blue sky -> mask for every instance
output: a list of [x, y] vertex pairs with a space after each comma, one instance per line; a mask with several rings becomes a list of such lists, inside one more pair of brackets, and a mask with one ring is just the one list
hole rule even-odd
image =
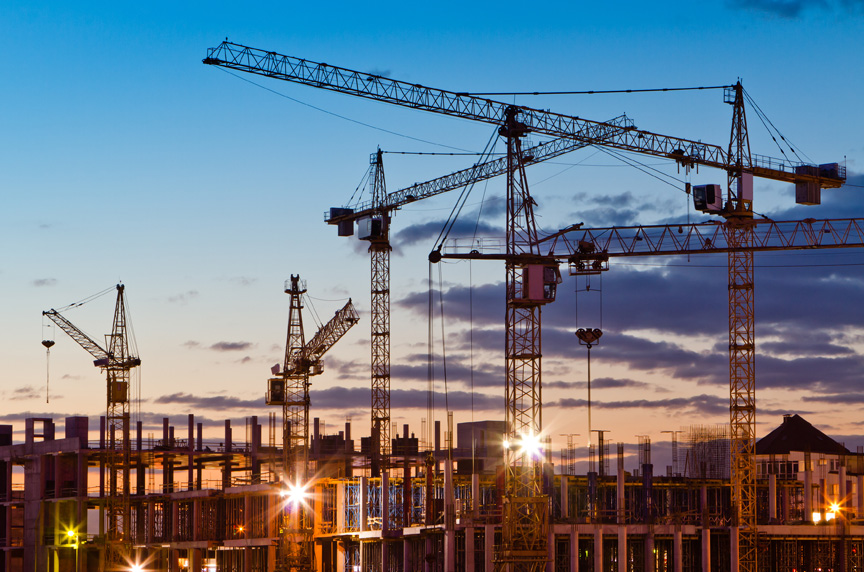
[[[847, 161], [850, 186], [826, 193], [822, 207], [796, 207], [789, 185], [757, 181], [755, 210], [777, 218], [864, 216], [864, 122], [859, 101], [864, 90], [864, 3], [858, 1], [768, 2], [545, 3], [542, 10], [527, 10], [524, 3], [348, 4], [320, 5], [184, 3], [3, 4], [0, 31], [6, 40], [0, 120], [0, 185], [5, 199], [0, 228], [0, 288], [7, 302], [0, 314], [1, 420], [19, 426], [23, 415], [100, 415], [104, 410], [104, 379], [72, 340], [43, 326], [39, 312], [78, 300], [122, 280], [126, 284], [142, 366], [142, 415], [148, 423], [191, 412], [213, 422], [268, 414], [262, 399], [270, 366], [282, 357], [288, 306], [281, 284], [294, 272], [306, 279], [317, 310], [324, 319], [352, 295], [363, 319], [328, 356], [326, 374], [314, 380], [313, 413], [337, 427], [350, 415], [365, 435], [368, 414], [368, 258], [362, 244], [340, 237], [322, 222], [325, 209], [348, 202], [375, 151], [480, 151], [493, 132], [490, 127], [249, 76], [241, 78], [200, 63], [207, 50], [227, 37], [237, 43], [456, 91], [537, 91], [710, 86], [741, 81], [772, 122], [814, 162]], [[727, 420], [725, 258], [618, 264], [602, 281], [602, 293], [580, 294], [578, 316], [574, 283], [564, 283], [560, 301], [544, 310], [545, 420], [553, 433], [584, 433], [585, 351], [574, 344], [572, 330], [601, 320], [606, 335], [592, 362], [595, 425], [612, 431], [607, 438], [633, 443], [637, 433], [667, 440], [659, 431]], [[798, 412], [830, 434], [859, 444], [863, 334], [864, 254], [841, 252], [757, 256], [758, 435], [769, 432], [786, 412]], [[639, 160], [681, 182], [668, 185], [592, 148], [529, 170], [540, 226], [550, 231], [579, 220], [595, 226], [680, 220], [688, 215], [683, 178], [672, 165], [642, 156]], [[503, 270], [494, 263], [444, 265], [449, 400], [459, 421], [471, 418], [470, 364], [474, 363], [474, 419], [502, 417]], [[454, 199], [445, 195], [396, 213], [393, 233], [393, 419], [400, 424], [425, 415], [426, 256]], [[601, 120], [626, 112], [641, 129], [726, 145], [731, 117], [719, 91], [666, 94], [510, 98], [521, 104]], [[471, 158], [387, 154], [385, 168], [391, 191], [471, 164]], [[472, 229], [483, 194], [485, 228], [500, 228], [501, 180], [476, 188], [461, 222]], [[69, 319], [98, 337], [111, 325], [111, 296], [72, 312]], [[756, 154], [780, 155], [766, 131], [750, 112], [751, 145]], [[45, 351], [38, 341], [52, 335], [51, 403], [45, 403]], [[691, 182], [722, 182], [724, 174], [702, 170]], [[468, 322], [468, 288], [474, 286], [473, 324]]]

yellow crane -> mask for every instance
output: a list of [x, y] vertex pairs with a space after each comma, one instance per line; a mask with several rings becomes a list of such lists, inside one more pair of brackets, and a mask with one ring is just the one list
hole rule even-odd
[[320, 328], [309, 342], [305, 342], [302, 314], [305, 286], [298, 275], [292, 275], [285, 286], [285, 293], [290, 295], [289, 321], [285, 355], [281, 370], [268, 380], [267, 405], [282, 405], [283, 415], [282, 431], [283, 441], [283, 488], [281, 492], [283, 504], [278, 525], [280, 533], [276, 559], [276, 572], [311, 572], [315, 567], [312, 516], [304, 500], [309, 478], [308, 468], [310, 386], [309, 377], [323, 373], [322, 357], [360, 319], [350, 299], [329, 321]]
[[94, 365], [107, 374], [107, 418], [104, 475], [108, 488], [105, 499], [105, 514], [107, 522], [100, 570], [128, 570], [132, 557], [130, 490], [130, 458], [131, 454], [129, 416], [131, 370], [141, 364], [141, 359], [133, 354], [129, 344], [124, 284], [118, 284], [112, 331], [106, 336], [105, 347], [96, 342], [62, 315], [58, 310], [53, 309], [42, 312], [95, 358]]
[[750, 152], [741, 82], [724, 90], [725, 101], [733, 106], [733, 123], [728, 147], [527, 107], [392, 79], [224, 41], [208, 51], [204, 63], [396, 105], [495, 125], [507, 142], [507, 249], [505, 258], [507, 303], [506, 324], [505, 386], [508, 431], [507, 440], [503, 532], [501, 549], [495, 554], [498, 569], [540, 572], [545, 566], [548, 525], [548, 500], [542, 493], [541, 458], [534, 443], [542, 431], [541, 372], [541, 307], [554, 299], [558, 275], [557, 266], [547, 264], [539, 250], [533, 208], [524, 168], [529, 162], [520, 145], [528, 132], [672, 160], [687, 169], [703, 165], [727, 172], [726, 200], [711, 204], [730, 224], [730, 399], [733, 501], [736, 513], [735, 529], [739, 539], [736, 564], [742, 572], [757, 572], [754, 446], [755, 442], [755, 399], [753, 321], [752, 225], [753, 176], [794, 183], [799, 202], [815, 204], [822, 188], [838, 188], [845, 180], [845, 166], [835, 163], [811, 165], [757, 155]]

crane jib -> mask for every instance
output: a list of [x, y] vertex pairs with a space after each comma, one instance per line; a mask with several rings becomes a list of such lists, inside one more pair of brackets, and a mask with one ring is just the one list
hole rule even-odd
[[209, 49], [204, 63], [398, 105], [498, 125], [503, 125], [509, 111], [515, 111], [527, 131], [557, 137], [563, 137], [616, 149], [672, 159], [687, 166], [703, 165], [731, 171], [750, 170], [757, 176], [788, 182], [813, 182], [824, 188], [838, 188], [845, 179], [845, 168], [823, 174], [816, 165], [796, 164], [776, 158], [748, 156], [742, 164], [720, 146], [687, 139], [648, 132], [522, 106], [516, 106], [492, 100], [390, 79], [375, 75], [262, 50], [225, 41], [215, 48]]

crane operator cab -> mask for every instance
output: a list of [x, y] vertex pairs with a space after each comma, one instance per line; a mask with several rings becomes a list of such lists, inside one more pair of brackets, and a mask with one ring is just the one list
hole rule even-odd
[[541, 264], [529, 264], [522, 267], [522, 301], [526, 302], [541, 303], [547, 303], [555, 300], [557, 285], [562, 282], [560, 271], [557, 265]]
[[380, 215], [359, 219], [357, 222], [357, 235], [359, 240], [373, 240], [385, 238], [387, 233], [387, 226], [388, 221], [386, 215]]

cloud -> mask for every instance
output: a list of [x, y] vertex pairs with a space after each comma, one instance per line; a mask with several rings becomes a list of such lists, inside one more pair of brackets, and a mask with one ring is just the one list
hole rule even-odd
[[243, 287], [250, 286], [256, 282], [257, 282], [257, 278], [253, 278], [244, 276], [240, 276], [238, 277], [233, 277], [229, 279], [231, 282]]
[[33, 386], [23, 386], [13, 390], [11, 396], [7, 398], [11, 401], [20, 401], [38, 398], [42, 398], [42, 394], [41, 390]]
[[[803, 0], [732, 0], [727, 4], [734, 8], [765, 13], [789, 19], [797, 18], [808, 3]], [[818, 1], [812, 4], [819, 6], [824, 5], [824, 2]]]
[[794, 19], [802, 16], [804, 12], [812, 10], [827, 11], [838, 11], [844, 13], [856, 14], [861, 12], [864, 7], [862, 0], [728, 0], [727, 5], [733, 8], [753, 11], [788, 19]]
[[189, 290], [187, 292], [168, 297], [168, 303], [179, 303], [183, 305], [187, 304], [190, 300], [197, 297], [199, 293], [195, 290]]
[[[729, 408], [729, 397], [703, 394], [695, 396], [665, 399], [659, 400], [631, 400], [607, 401], [592, 399], [592, 407], [604, 409], [656, 409], [680, 411], [685, 410], [706, 415], [717, 415], [728, 414]], [[587, 400], [567, 398], [545, 404], [545, 407], [587, 408]]]
[[[310, 398], [312, 405], [315, 409], [330, 409], [343, 410], [348, 403], [363, 408], [367, 415], [371, 404], [371, 388], [357, 388], [331, 387], [324, 389], [310, 391]], [[445, 405], [454, 411], [469, 411], [473, 409], [481, 411], [502, 411], [504, 406], [504, 395], [491, 395], [480, 393], [474, 393], [450, 390], [446, 395], [441, 391], [434, 393], [433, 399], [436, 409], [444, 409]], [[405, 389], [390, 387], [391, 410], [406, 409], [423, 409], [427, 408], [429, 393], [424, 389]]]
[[181, 392], [172, 394], [160, 396], [152, 400], [153, 403], [160, 404], [181, 405], [189, 409], [221, 410], [228, 409], [260, 409], [265, 406], [265, 402], [262, 391], [262, 396], [255, 399], [247, 400], [232, 396], [221, 395], [211, 396], [205, 396], [183, 393]]
[[212, 344], [209, 349], [220, 352], [225, 351], [229, 352], [232, 351], [239, 351], [246, 350], [252, 347], [254, 345], [249, 342], [230, 342], [223, 341]]
[[[435, 220], [408, 226], [395, 234], [392, 243], [398, 247], [405, 247], [424, 242], [428, 244], [431, 249], [438, 245], [434, 243], [444, 228], [446, 222], [442, 220]], [[479, 237], [490, 236], [504, 236], [504, 228], [470, 219], [466, 216], [458, 219], [449, 233], [454, 237], [475, 236]]]
[[58, 283], [57, 279], [51, 278], [45, 278], [33, 280], [31, 284], [36, 287], [49, 287], [54, 286]]

